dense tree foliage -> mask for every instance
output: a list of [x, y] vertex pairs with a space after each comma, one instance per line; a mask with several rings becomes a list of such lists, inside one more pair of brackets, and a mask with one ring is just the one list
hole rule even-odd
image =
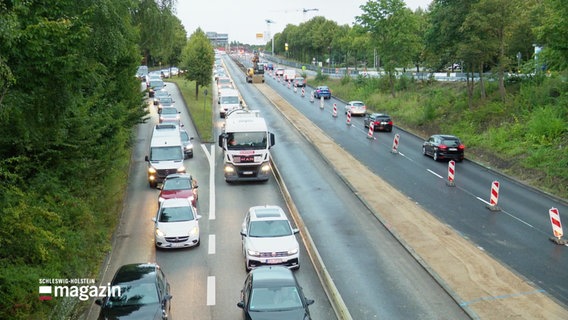
[[[0, 231], [0, 319], [65, 318], [71, 311], [55, 307], [56, 301], [39, 303], [37, 291], [39, 278], [96, 278], [96, 272], [107, 249], [120, 209], [121, 197], [129, 161], [132, 129], [145, 113], [140, 83], [134, 76], [143, 55], [152, 56], [169, 63], [175, 62], [185, 42], [185, 32], [171, 11], [171, 5], [154, 6], [155, 1], [109, 0], [62, 0], [51, 1], [0, 1], [0, 153], [0, 223], [3, 227]], [[140, 23], [142, 11], [149, 16], [160, 16], [163, 28], [147, 30], [148, 25]], [[163, 46], [165, 39], [171, 43], [167, 48]]]

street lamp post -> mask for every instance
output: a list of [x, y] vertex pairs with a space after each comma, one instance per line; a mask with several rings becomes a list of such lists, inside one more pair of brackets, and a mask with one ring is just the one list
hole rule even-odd
[[272, 48], [272, 52], [271, 53], [273, 57], [274, 55], [274, 37], [272, 33], [271, 32], [270, 28], [270, 24], [274, 24], [276, 22], [270, 19], [266, 19], [267, 27], [269, 33], [271, 37]]

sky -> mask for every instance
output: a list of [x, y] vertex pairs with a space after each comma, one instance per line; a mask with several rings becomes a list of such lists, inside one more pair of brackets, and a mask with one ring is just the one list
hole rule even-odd
[[[275, 34], [280, 32], [289, 24], [297, 25], [316, 16], [323, 16], [327, 19], [335, 21], [340, 25], [347, 24], [351, 26], [355, 20], [355, 17], [362, 14], [360, 7], [368, 1], [366, 0], [283, 0], [279, 1], [267, 0], [177, 0], [176, 16], [180, 19], [189, 37], [199, 26], [205, 32], [227, 33], [230, 41], [237, 41], [247, 44], [263, 44], [267, 42], [263, 39], [257, 39], [256, 34]], [[414, 10], [420, 7], [426, 10], [432, 0], [404, 0], [408, 8]], [[267, 19], [275, 23], [266, 24]]]

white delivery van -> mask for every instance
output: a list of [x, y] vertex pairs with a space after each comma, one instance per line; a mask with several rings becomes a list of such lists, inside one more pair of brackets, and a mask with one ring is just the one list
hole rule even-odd
[[260, 181], [264, 181], [268, 180], [271, 172], [270, 163], [270, 154], [269, 150], [275, 143], [275, 138], [273, 133], [269, 132], [264, 118], [262, 118], [259, 112], [252, 111], [240, 110], [241, 111], [231, 113], [225, 120], [224, 132], [218, 137], [218, 145], [224, 150], [224, 174], [226, 182], [253, 180]]
[[224, 118], [226, 113], [232, 110], [241, 108], [242, 102], [240, 98], [239, 92], [235, 89], [219, 89], [219, 95], [218, 99], [220, 118]]
[[175, 173], [185, 173], [183, 144], [181, 140], [179, 126], [176, 124], [161, 124], [154, 127], [149, 149], [149, 154], [145, 156], [145, 160], [148, 164], [148, 182], [151, 188], [155, 188], [158, 184], [163, 182], [167, 175]]

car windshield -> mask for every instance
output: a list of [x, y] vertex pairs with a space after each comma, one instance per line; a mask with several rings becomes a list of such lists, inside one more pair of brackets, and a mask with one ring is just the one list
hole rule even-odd
[[228, 150], [258, 149], [265, 149], [267, 146], [267, 132], [237, 132], [235, 133], [229, 133], [227, 138], [228, 144]]
[[111, 308], [131, 306], [136, 306], [159, 303], [159, 299], [157, 289], [155, 283], [140, 283], [142, 284], [130, 285], [119, 285], [121, 290], [120, 291], [121, 294], [116, 296], [110, 296], [108, 301], [107, 306]]
[[356, 102], [352, 103], [352, 106], [357, 107], [363, 107], [364, 105], [364, 103], [360, 102]]
[[193, 213], [191, 209], [188, 204], [188, 206], [176, 207], [169, 207], [163, 208], [158, 220], [160, 222], [176, 222], [189, 221], [194, 220]]
[[249, 228], [249, 237], [280, 237], [292, 235], [292, 231], [289, 224], [287, 220], [266, 220], [262, 221], [251, 221]]
[[221, 96], [221, 104], [239, 104], [239, 98], [236, 96]]
[[184, 131], [182, 131], [181, 130], [180, 135], [182, 142], [186, 143], [190, 141], [190, 139], [188, 133]]
[[161, 112], [163, 114], [161, 115], [167, 114], [171, 115], [173, 114], [177, 114], [178, 112], [176, 108], [163, 108]]
[[163, 81], [159, 80], [157, 81], [150, 81], [150, 87], [154, 88], [163, 87]]
[[171, 146], [166, 147], [152, 147], [150, 154], [150, 161], [174, 161], [182, 159], [183, 157], [181, 148], [178, 146]]
[[186, 178], [176, 178], [172, 179], [166, 179], [163, 185], [162, 190], [167, 190], [165, 191], [174, 190], [186, 190], [191, 188], [191, 183], [190, 179]]
[[164, 96], [160, 95], [160, 103], [165, 104], [171, 105], [173, 103], [173, 99], [172, 98], [167, 96], [168, 95]]
[[253, 288], [250, 299], [249, 307], [250, 311], [273, 311], [295, 309], [303, 307], [299, 293], [296, 287], [292, 286], [285, 287], [265, 288]]

